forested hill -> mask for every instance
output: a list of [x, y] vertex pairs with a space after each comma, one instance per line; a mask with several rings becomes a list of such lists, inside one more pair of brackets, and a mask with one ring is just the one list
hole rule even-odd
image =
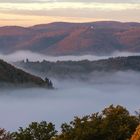
[[34, 72], [42, 75], [55, 76], [60, 78], [61, 77], [72, 77], [80, 75], [88, 75], [94, 72], [107, 72], [126, 71], [130, 71], [128, 70], [136, 71], [140, 71], [140, 56], [131, 56], [127, 57], [121, 57], [105, 59], [104, 60], [92, 61], [85, 60], [81, 61], [64, 61], [50, 62], [43, 60], [45, 61], [39, 62], [26, 62], [22, 61], [15, 64], [29, 71], [34, 71]]
[[140, 23], [128, 22], [130, 23], [125, 23], [113, 21], [98, 21], [100, 22], [82, 23], [74, 23], [58, 22], [46, 24], [36, 25], [32, 27], [26, 27], [10, 26], [0, 27], [0, 53], [12, 53], [16, 51], [27, 50], [34, 52], [51, 55], [82, 55], [88, 54], [101, 55], [109, 55], [117, 51], [122, 52], [140, 52]]
[[26, 87], [24, 86], [32, 87], [36, 86], [38, 87], [42, 87], [51, 88], [51, 85], [49, 85], [49, 82], [45, 81], [44, 80], [40, 78], [23, 71], [19, 69], [18, 69], [11, 65], [7, 63], [2, 60], [0, 60], [0, 86], [17, 86], [17, 87], [21, 86]]

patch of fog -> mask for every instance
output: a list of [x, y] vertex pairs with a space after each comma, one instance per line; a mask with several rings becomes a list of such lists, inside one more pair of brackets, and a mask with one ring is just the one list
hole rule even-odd
[[2, 59], [6, 61], [11, 62], [12, 59], [12, 62], [20, 61], [22, 60], [26, 60], [27, 58], [31, 61], [41, 61], [46, 60], [51, 62], [62, 61], [66, 61], [70, 60], [74, 61], [87, 60], [93, 61], [94, 60], [106, 59], [111, 57], [128, 56], [133, 56], [140, 55], [140, 53], [136, 53], [124, 52], [115, 52], [110, 55], [106, 56], [107, 55], [103, 56], [89, 55], [83, 55], [75, 56], [71, 55], [61, 56], [53, 56], [45, 55], [37, 53], [36, 53], [29, 51], [16, 51], [18, 52], [13, 52], [15, 53], [4, 55], [6, 54], [0, 54], [0, 59]]
[[17, 130], [20, 125], [24, 127], [28, 124], [33, 121], [41, 121], [43, 120], [50, 121], [56, 124], [57, 130], [63, 122], [68, 122], [72, 120], [74, 116], [81, 116], [89, 114], [100, 111], [106, 107], [112, 104], [117, 105], [122, 105], [126, 107], [132, 114], [136, 110], [140, 109], [140, 104], [139, 100], [140, 96], [140, 74], [135, 72], [118, 72], [113, 74], [104, 74], [93, 76], [90, 81], [86, 82], [75, 80], [53, 80], [56, 89], [52, 90], [40, 89], [34, 89], [12, 90], [8, 90], [0, 91], [0, 111], [1, 115], [0, 120], [0, 127], [5, 128], [8, 130]]

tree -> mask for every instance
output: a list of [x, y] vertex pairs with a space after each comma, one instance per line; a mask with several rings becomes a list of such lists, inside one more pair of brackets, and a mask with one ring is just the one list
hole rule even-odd
[[61, 134], [55, 139], [58, 140], [125, 140], [130, 138], [135, 129], [139, 123], [139, 121], [138, 117], [130, 115], [128, 111], [124, 108], [121, 106], [117, 106], [115, 107], [112, 105], [107, 108], [104, 109], [100, 115], [100, 113], [96, 113], [90, 116], [86, 116], [82, 118], [80, 118], [76, 117], [70, 124], [66, 124], [66, 123], [61, 126], [62, 128], [62, 134]]
[[132, 133], [136, 130], [135, 129], [139, 123], [139, 119], [135, 116], [130, 115], [128, 111], [124, 107], [120, 106], [119, 105], [115, 107], [112, 104], [110, 107], [106, 108], [102, 111], [103, 119], [102, 124], [103, 132], [106, 137], [108, 137], [108, 139], [106, 140], [125, 140], [131, 137]]
[[55, 127], [52, 123], [48, 123], [44, 121], [43, 121], [39, 123], [35, 122], [33, 122], [28, 126], [30, 127], [24, 128], [26, 129], [20, 128], [18, 132], [14, 132], [12, 135], [14, 139], [15, 140], [49, 140], [51, 139], [56, 135], [57, 131], [56, 132]]
[[5, 129], [1, 129], [0, 127], [0, 140], [13, 140], [9, 132], [5, 132], [7, 131]]
[[48, 87], [52, 88], [53, 86], [52, 81], [46, 77], [45, 80], [46, 84], [47, 82]]

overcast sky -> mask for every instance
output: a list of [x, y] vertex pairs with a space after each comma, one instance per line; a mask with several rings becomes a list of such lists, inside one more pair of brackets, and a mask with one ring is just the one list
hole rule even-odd
[[28, 26], [36, 24], [44, 23], [48, 23], [57, 21], [78, 22], [100, 21], [101, 20], [113, 20], [127, 22], [140, 22], [140, 0], [0, 0], [0, 26], [9, 25], [17, 25]]
[[40, 2], [93, 2], [108, 3], [140, 3], [140, 0], [0, 0], [1, 3], [8, 3], [6, 2], [11, 3], [25, 3]]

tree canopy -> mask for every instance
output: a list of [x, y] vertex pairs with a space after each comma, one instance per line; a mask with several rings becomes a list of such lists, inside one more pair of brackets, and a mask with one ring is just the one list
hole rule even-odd
[[24, 129], [22, 127], [17, 131], [19, 132], [14, 132], [12, 135], [14, 139], [15, 140], [49, 140], [55, 136], [57, 132], [55, 129], [55, 127], [52, 123], [48, 123], [44, 121], [43, 121], [39, 123], [35, 122], [32, 122], [28, 127]]
[[91, 115], [85, 116], [81, 118], [79, 117], [75, 117], [74, 120], [69, 123], [65, 123], [61, 125], [61, 132], [57, 133], [56, 129], [54, 124], [43, 121], [39, 123], [37, 122], [32, 122], [28, 127], [24, 128], [20, 127], [18, 131], [10, 134], [10, 133], [5, 131], [4, 129], [0, 129], [0, 140], [131, 140], [140, 140], [140, 116], [138, 112], [136, 115], [131, 115], [127, 109], [121, 106], [120, 105], [116, 106], [111, 105], [103, 110], [101, 113], [95, 113]]
[[131, 137], [132, 134], [139, 123], [139, 121], [138, 117], [130, 115], [128, 111], [123, 107], [121, 106], [117, 106], [115, 107], [112, 105], [107, 108], [104, 109], [101, 114], [99, 113], [91, 114], [93, 115], [82, 117], [84, 118], [75, 117], [74, 121], [70, 122], [70, 124], [64, 123], [66, 124], [62, 124], [62, 134], [59, 135], [57, 139], [58, 140], [125, 140]]

